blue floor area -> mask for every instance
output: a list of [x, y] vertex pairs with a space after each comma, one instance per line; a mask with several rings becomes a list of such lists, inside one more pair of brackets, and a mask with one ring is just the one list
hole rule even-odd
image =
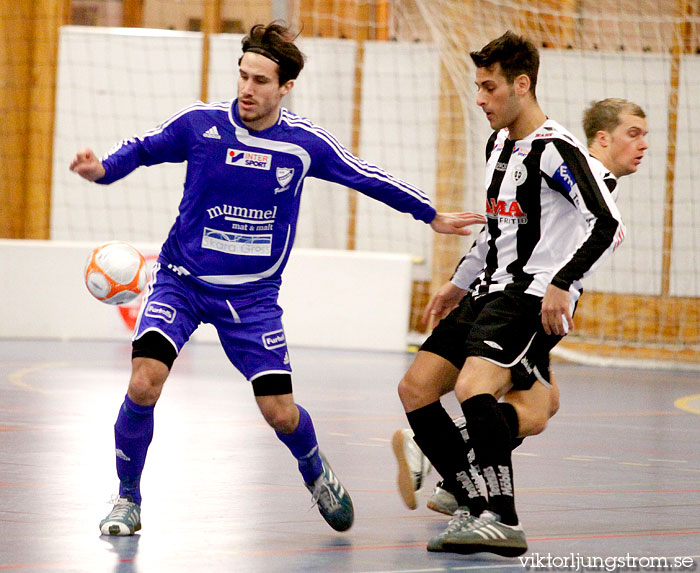
[[[614, 559], [619, 571], [666, 563], [675, 570], [693, 570], [700, 561], [700, 417], [693, 409], [700, 393], [700, 373], [593, 368], [564, 363], [554, 364], [562, 390], [562, 408], [542, 435], [527, 439], [514, 455], [516, 502], [530, 548], [520, 561], [483, 553], [470, 556], [427, 553], [425, 543], [446, 526], [446, 518], [427, 509], [424, 502], [438, 477], [432, 473], [415, 512], [405, 508], [395, 490], [395, 464], [390, 443], [394, 430], [406, 424], [395, 386], [413, 359], [410, 354], [291, 348], [296, 400], [312, 414], [321, 448], [353, 498], [357, 518], [349, 533], [336, 533], [322, 521], [298, 475], [295, 462], [259, 415], [249, 384], [234, 370], [218, 346], [199, 343], [187, 346], [173, 369], [155, 413], [156, 428], [143, 479], [142, 531], [130, 538], [101, 538], [97, 523], [110, 511], [109, 497], [117, 492], [112, 428], [128, 382], [130, 345], [112, 342], [0, 341], [0, 570], [67, 572], [381, 572], [570, 570], [597, 564], [599, 572]], [[459, 411], [453, 397], [447, 396], [444, 404], [453, 414]]]

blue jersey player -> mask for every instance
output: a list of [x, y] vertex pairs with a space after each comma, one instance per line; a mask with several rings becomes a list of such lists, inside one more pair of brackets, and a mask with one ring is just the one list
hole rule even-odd
[[290, 363], [277, 299], [283, 270], [293, 244], [304, 178], [315, 177], [348, 186], [430, 225], [437, 232], [467, 235], [467, 225], [484, 221], [481, 216], [468, 213], [437, 213], [423, 191], [352, 155], [326, 131], [280, 107], [281, 100], [291, 89], [305, 62], [288, 29], [278, 24], [254, 26], [242, 42], [243, 54], [239, 61], [238, 97], [231, 101], [211, 104], [199, 103], [184, 109], [142, 137], [125, 140], [100, 160], [89, 148], [78, 152], [69, 168], [87, 180], [105, 185], [124, 177], [138, 167], [168, 162], [187, 162], [187, 173], [178, 216], [164, 243], [145, 296], [133, 337], [132, 370], [128, 390], [115, 423], [116, 464], [120, 481], [119, 498], [109, 515], [99, 524], [103, 535], [131, 535], [140, 528], [140, 479], [153, 433], [153, 411], [174, 360], [200, 322], [214, 324], [229, 360], [250, 381], [262, 415], [296, 459], [304, 481], [325, 520], [337, 531], [349, 530], [354, 520], [353, 503], [319, 449], [311, 418], [293, 399]]

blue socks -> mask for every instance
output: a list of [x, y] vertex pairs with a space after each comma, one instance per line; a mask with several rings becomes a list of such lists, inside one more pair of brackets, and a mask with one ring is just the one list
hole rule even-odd
[[[115, 435], [116, 459], [117, 473], [120, 480], [119, 496], [123, 497], [130, 496], [135, 503], [141, 505], [140, 479], [145, 463], [147, 451], [153, 437], [154, 419], [154, 406], [142, 406], [133, 402], [127, 395], [121, 407], [114, 427]], [[316, 480], [323, 470], [316, 437], [311, 417], [305, 409], [297, 405], [300, 416], [297, 429], [290, 434], [276, 433], [279, 439], [286, 445], [297, 460], [299, 469], [306, 484], [311, 484]]]
[[133, 402], [127, 395], [120, 409], [118, 417], [114, 426], [115, 434], [116, 460], [117, 472], [120, 482], [119, 497], [130, 496], [135, 503], [141, 505], [140, 481], [145, 462], [147, 451], [153, 437], [154, 419], [153, 414], [155, 406], [142, 406]]
[[305, 483], [310, 485], [316, 480], [323, 470], [314, 428], [311, 418], [307, 411], [297, 404], [300, 416], [298, 426], [296, 430], [290, 434], [285, 434], [275, 431], [278, 437], [289, 449], [298, 462], [298, 466]]

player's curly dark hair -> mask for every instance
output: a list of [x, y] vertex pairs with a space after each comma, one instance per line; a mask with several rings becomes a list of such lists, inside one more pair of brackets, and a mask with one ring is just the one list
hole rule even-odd
[[507, 81], [512, 84], [517, 76], [524, 74], [530, 78], [530, 90], [534, 97], [539, 67], [539, 52], [536, 46], [529, 40], [509, 30], [497, 39], [491, 41], [478, 51], [470, 52], [470, 56], [477, 68], [489, 68], [498, 62]]
[[[270, 59], [278, 64], [278, 70], [279, 84], [282, 85], [292, 79], [296, 79], [304, 66], [305, 56], [293, 42], [299, 34], [292, 33], [290, 27], [281, 21], [275, 21], [267, 25], [258, 24], [253, 26], [248, 35], [242, 39], [242, 49], [243, 53], [250, 51], [260, 54]], [[240, 66], [242, 55], [238, 62]]]

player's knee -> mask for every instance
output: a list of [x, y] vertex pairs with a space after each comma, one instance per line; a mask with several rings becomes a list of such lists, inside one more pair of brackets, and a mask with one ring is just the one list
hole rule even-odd
[[412, 386], [411, 381], [404, 377], [400, 381], [397, 388], [399, 397], [402, 403], [405, 404], [407, 400], [410, 401], [410, 399], [414, 394], [414, 390]]
[[529, 410], [524, 418], [520, 417], [521, 425], [521, 435], [524, 433], [530, 436], [542, 433], [546, 427], [550, 417], [549, 412], [542, 409], [538, 409], [536, 410]]
[[287, 434], [292, 432], [297, 428], [299, 417], [296, 405], [289, 406], [275, 405], [271, 405], [261, 408], [262, 415], [269, 426], [278, 432]]
[[542, 433], [546, 428], [549, 418], [543, 416], [534, 419], [531, 428], [531, 435], [536, 435]]
[[559, 391], [553, 392], [550, 397], [549, 414], [549, 418], [553, 417], [558, 411], [560, 407]]
[[399, 397], [406, 411], [411, 411], [435, 401], [428, 394], [425, 389], [414, 376], [408, 372], [401, 380], [398, 385], [398, 391]]
[[259, 408], [266, 422], [275, 430], [282, 433], [292, 433], [298, 425], [299, 415], [298, 408], [294, 402], [292, 391], [292, 382], [290, 373], [267, 373], [252, 380], [253, 389]]
[[554, 416], [558, 411], [560, 407], [560, 390], [554, 371], [550, 370], [550, 381], [551, 385], [550, 392], [550, 410], [549, 414], [550, 418]]
[[153, 359], [145, 358], [134, 358], [132, 362], [132, 372], [129, 384], [128, 395], [135, 403], [142, 405], [152, 405], [156, 403], [160, 396], [164, 384], [169, 372], [168, 367], [163, 363]]
[[524, 437], [536, 435], [542, 433], [546, 427], [549, 419], [549, 411], [548, 404], [542, 402], [533, 404], [520, 400], [515, 399], [512, 395], [507, 401], [513, 405], [517, 413], [519, 433], [519, 437]]

